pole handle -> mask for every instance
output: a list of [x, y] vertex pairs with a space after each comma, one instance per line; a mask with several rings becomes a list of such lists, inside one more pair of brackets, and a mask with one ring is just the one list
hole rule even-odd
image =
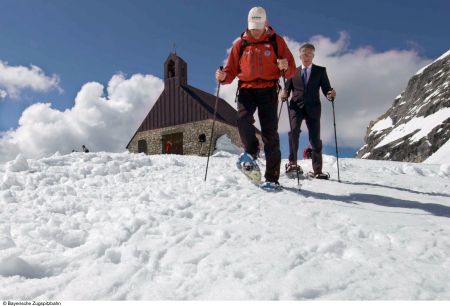
[[[335, 99], [335, 97], [328, 98], [327, 96], [327, 98], [328, 100], [333, 103]], [[332, 89], [334, 88], [330, 88], [330, 91], [334, 90]]]

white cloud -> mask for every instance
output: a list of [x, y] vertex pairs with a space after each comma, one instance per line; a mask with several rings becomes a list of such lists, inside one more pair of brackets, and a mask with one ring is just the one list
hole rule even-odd
[[[413, 50], [390, 50], [382, 52], [377, 52], [371, 47], [362, 47], [355, 49], [348, 49], [350, 38], [348, 34], [342, 32], [336, 41], [322, 35], [314, 36], [309, 40], [316, 46], [315, 64], [327, 67], [327, 72], [332, 86], [336, 89], [337, 95], [335, 104], [337, 129], [338, 133], [339, 145], [344, 146], [358, 147], [362, 145], [366, 129], [370, 121], [375, 119], [387, 110], [392, 104], [396, 96], [404, 90], [410, 77], [420, 68], [428, 64], [431, 60], [422, 58]], [[324, 144], [334, 145], [334, 139], [332, 109], [330, 104], [321, 93], [322, 105], [321, 133]], [[232, 106], [236, 107], [234, 102], [237, 84], [237, 80], [230, 85], [222, 86], [220, 96], [229, 102]], [[290, 38], [284, 37], [295, 59], [297, 66], [301, 64], [298, 55], [298, 49], [303, 42], [298, 42]], [[289, 130], [285, 106], [280, 121], [279, 132], [285, 132]], [[305, 123], [302, 130], [306, 131]], [[307, 137], [304, 132], [301, 137]]]
[[83, 143], [92, 151], [106, 151], [119, 152], [124, 151], [127, 144], [163, 89], [163, 81], [155, 76], [136, 74], [127, 80], [123, 74], [116, 74], [110, 79], [104, 95], [104, 85], [94, 82], [86, 83], [78, 93], [73, 108], [61, 111], [52, 108], [50, 103], [37, 103], [30, 106], [22, 113], [17, 129], [5, 132], [0, 134], [0, 159], [4, 161], [13, 159], [17, 154], [21, 153], [28, 157], [40, 157], [52, 154], [56, 152], [67, 153], [74, 149], [79, 150]]
[[5, 90], [0, 89], [0, 101], [4, 99], [5, 97], [6, 99], [7, 93]]
[[38, 92], [46, 92], [55, 89], [62, 91], [59, 87], [59, 78], [57, 75], [47, 76], [42, 69], [34, 65], [30, 65], [30, 67], [20, 66], [11, 66], [6, 62], [0, 61], [0, 100], [6, 97], [7, 95], [14, 99], [18, 98], [22, 90], [29, 89]]

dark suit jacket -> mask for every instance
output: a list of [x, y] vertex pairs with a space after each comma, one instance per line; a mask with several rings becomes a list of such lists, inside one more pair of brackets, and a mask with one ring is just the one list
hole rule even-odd
[[327, 92], [331, 90], [331, 86], [326, 72], [326, 68], [313, 64], [311, 70], [311, 75], [310, 75], [306, 90], [305, 91], [301, 73], [301, 66], [297, 68], [296, 74], [286, 82], [286, 88], [288, 91], [293, 93], [290, 104], [292, 109], [298, 109], [305, 108], [308, 115], [315, 117], [320, 117], [321, 107], [319, 90], [321, 89], [323, 94], [326, 96]]

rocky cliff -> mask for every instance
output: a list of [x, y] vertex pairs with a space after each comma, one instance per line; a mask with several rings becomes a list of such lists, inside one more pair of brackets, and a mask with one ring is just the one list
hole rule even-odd
[[410, 79], [406, 88], [394, 101], [392, 107], [375, 121], [371, 121], [367, 129], [364, 146], [357, 153], [357, 157], [371, 159], [416, 162], [422, 162], [434, 153], [450, 139], [450, 50], [433, 62], [420, 70]]

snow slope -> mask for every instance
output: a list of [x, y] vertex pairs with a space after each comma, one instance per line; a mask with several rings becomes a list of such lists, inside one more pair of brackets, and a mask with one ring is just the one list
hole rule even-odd
[[[295, 181], [282, 176], [280, 182], [287, 188], [279, 193], [267, 193], [250, 184], [234, 166], [236, 155], [226, 152], [220, 152], [211, 158], [207, 182], [203, 182], [206, 157], [166, 155], [146, 156], [141, 154], [77, 153], [62, 156], [58, 154], [38, 160], [27, 160], [19, 156], [15, 161], [0, 165], [0, 299], [114, 300], [121, 299], [444, 299], [450, 299], [450, 165], [402, 163], [398, 162], [348, 159], [340, 159], [342, 184], [335, 181], [304, 181], [299, 193]], [[325, 169], [336, 177], [336, 163], [334, 157], [324, 156]], [[301, 161], [306, 171], [311, 169], [310, 161]]]
[[443, 161], [445, 161], [450, 162], [450, 140], [448, 140], [445, 144], [441, 146], [438, 150], [425, 160], [424, 163], [440, 163]]
[[[418, 141], [425, 137], [434, 129], [441, 124], [450, 117], [450, 108], [443, 108], [428, 116], [424, 117], [414, 117], [410, 120], [393, 128], [393, 130], [383, 138], [381, 142], [376, 145], [375, 148], [380, 148], [401, 138], [411, 134], [409, 141], [411, 143]], [[379, 121], [374, 126], [378, 125]]]

